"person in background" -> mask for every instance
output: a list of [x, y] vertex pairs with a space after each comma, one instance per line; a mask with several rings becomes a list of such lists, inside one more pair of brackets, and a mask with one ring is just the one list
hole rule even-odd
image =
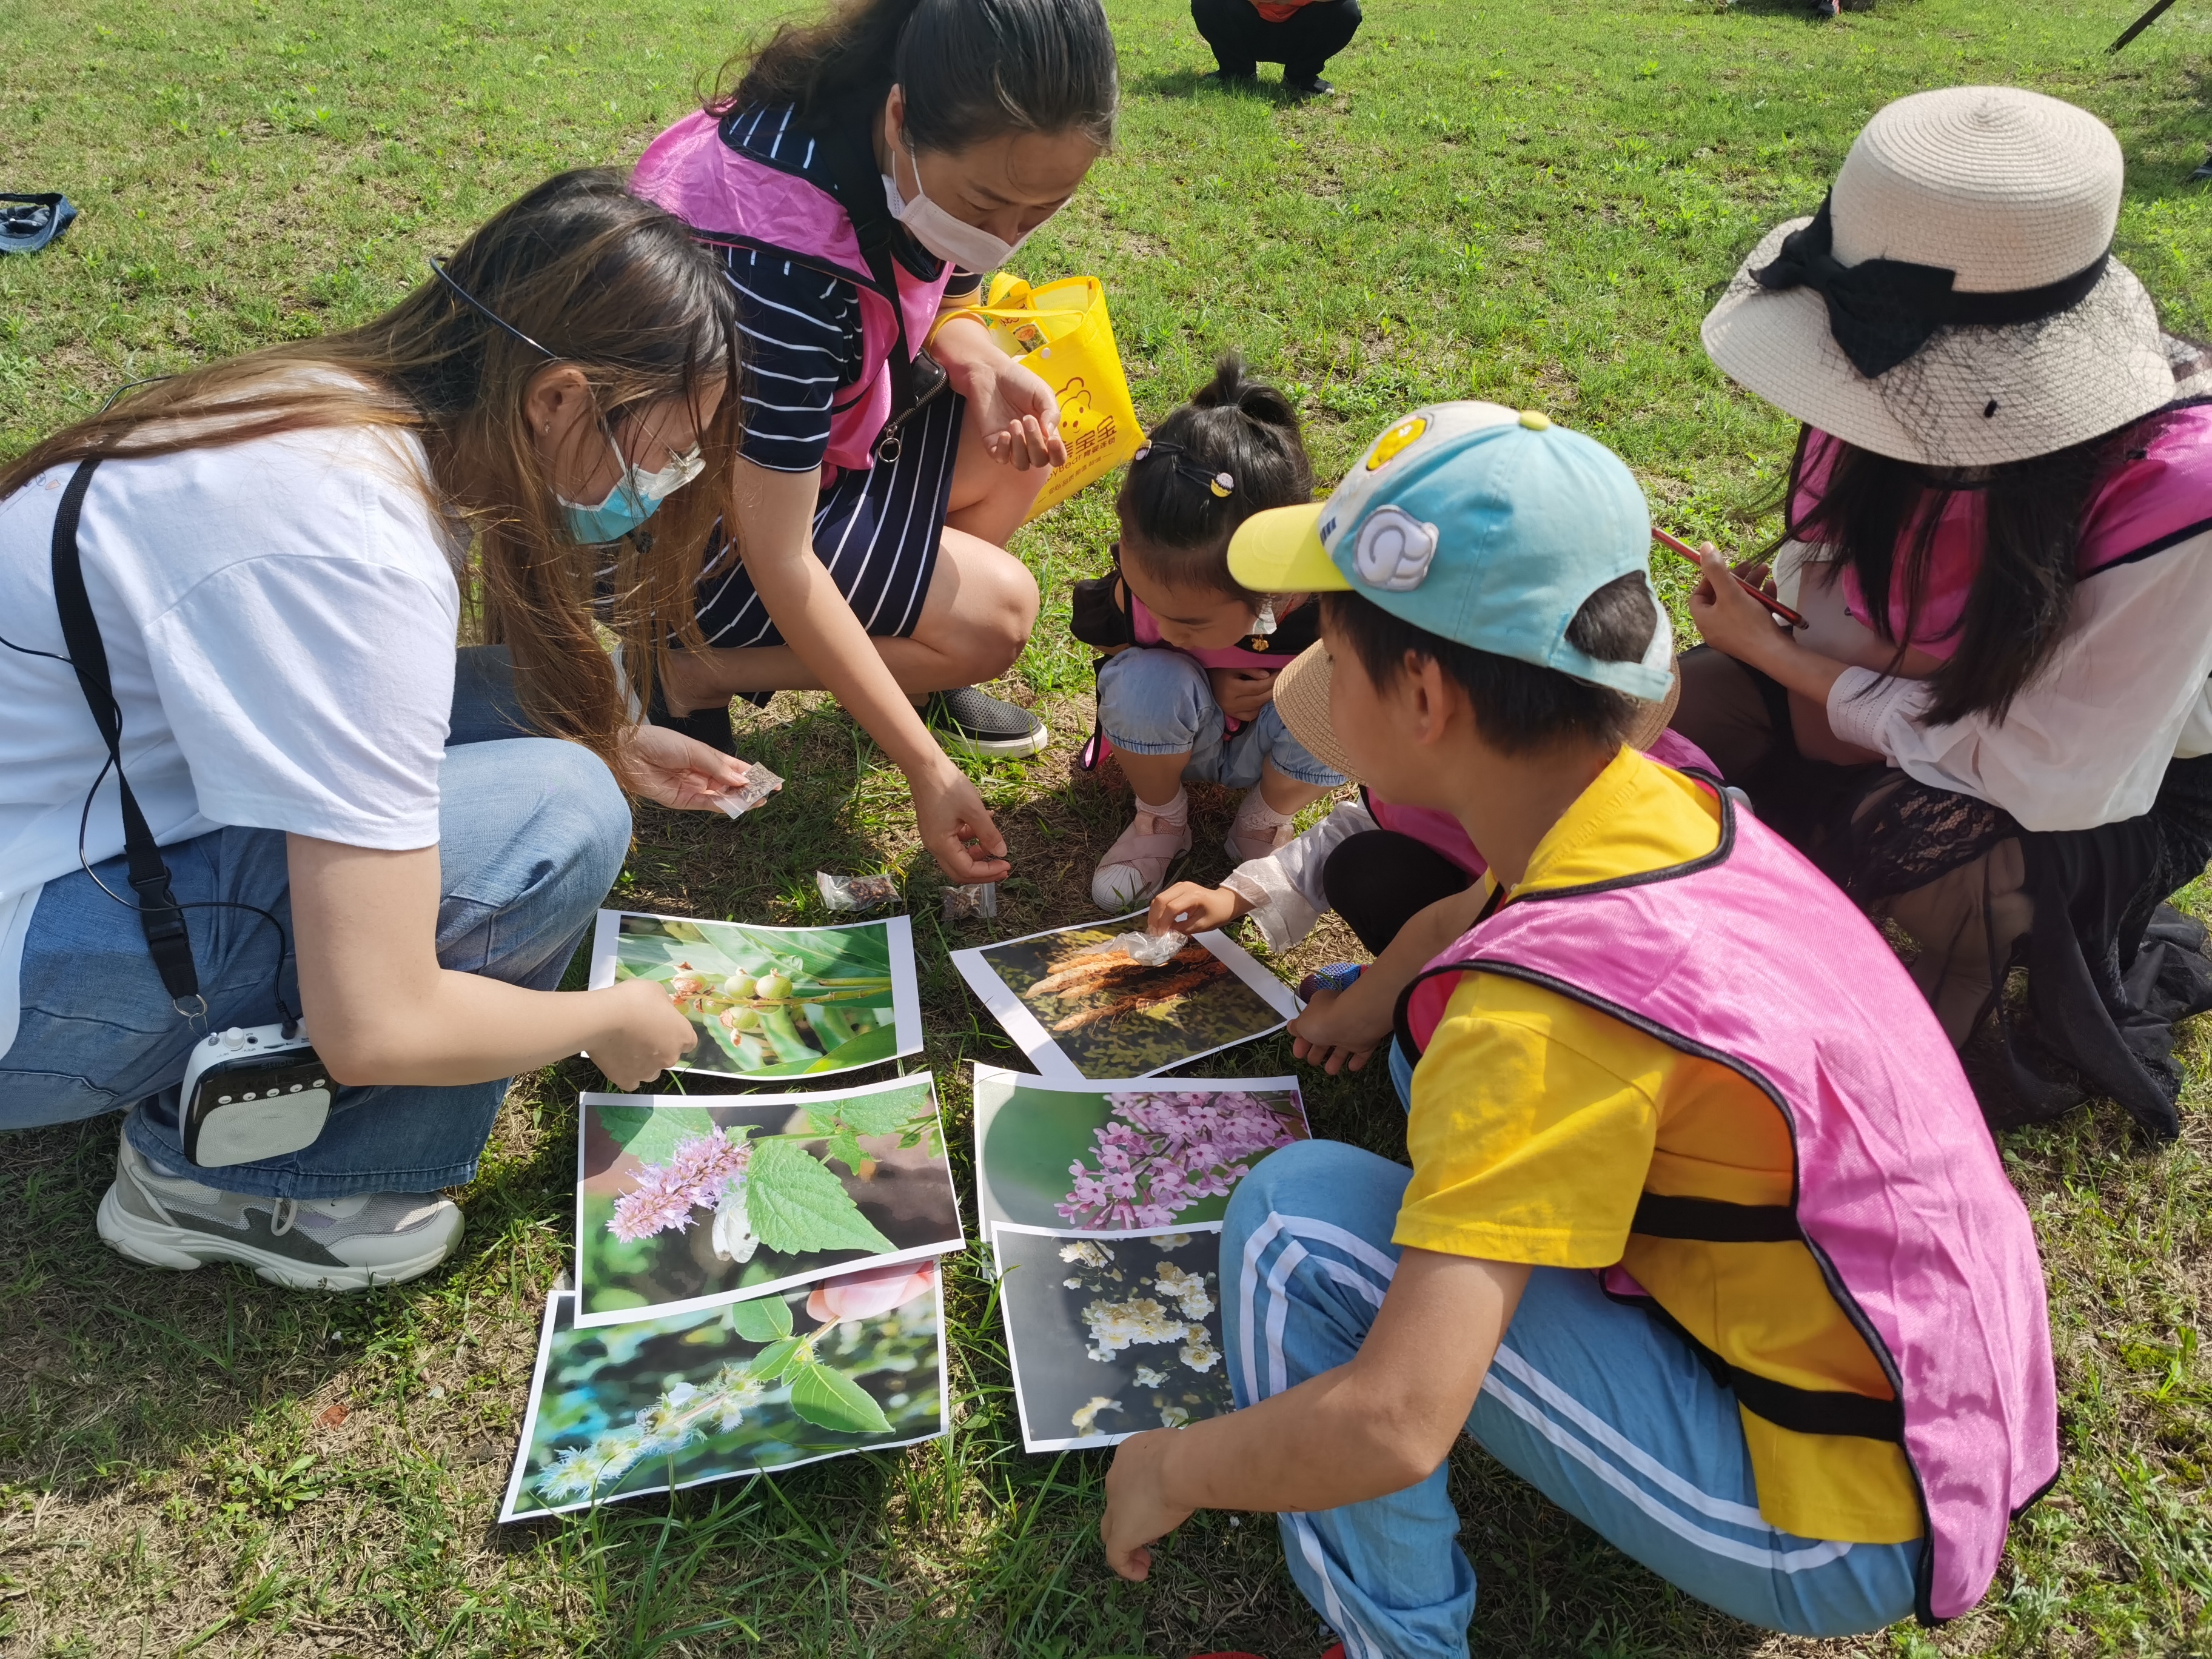
[[1226, 549], [1235, 528], [1258, 510], [1310, 501], [1313, 482], [1294, 407], [1280, 391], [1250, 378], [1235, 355], [1220, 361], [1212, 380], [1162, 422], [1133, 458], [1115, 504], [1121, 528], [1111, 573], [1076, 584], [1071, 604], [1071, 632], [1105, 653], [1098, 664], [1098, 728], [1082, 759], [1095, 767], [1109, 742], [1135, 794], [1133, 819], [1101, 859], [1091, 885], [1093, 902], [1112, 913], [1151, 898], [1170, 866], [1192, 847], [1186, 779], [1246, 791], [1226, 840], [1230, 855], [1241, 862], [1273, 852], [1289, 838], [1295, 814], [1345, 781], [1290, 734], [1272, 700], [1276, 673], [1318, 636], [1310, 595], [1247, 592], [1229, 575]]
[[922, 842], [957, 883], [994, 881], [1006, 873], [1005, 843], [974, 785], [943, 750], [1004, 759], [1036, 752], [1048, 735], [1030, 712], [974, 688], [1011, 668], [1027, 641], [1039, 605], [1035, 580], [1006, 546], [1065, 451], [1051, 388], [1004, 352], [973, 316], [981, 283], [1067, 201], [1111, 140], [1118, 94], [1113, 42], [1099, 0], [843, 0], [823, 18], [785, 24], [741, 64], [735, 88], [654, 138], [636, 165], [633, 187], [684, 218], [722, 264], [744, 319], [744, 433], [721, 544], [702, 577], [696, 605], [702, 644], [672, 653], [660, 720], [727, 749], [732, 695], [763, 701], [776, 689], [827, 689], [907, 777]]
[[[513, 1076], [584, 1050], [619, 1089], [649, 1081], [693, 1045], [692, 1027], [652, 981], [554, 991], [627, 855], [632, 822], [622, 787], [672, 807], [705, 807], [745, 779], [742, 763], [630, 714], [671, 617], [681, 620], [735, 447], [736, 307], [720, 272], [677, 219], [629, 194], [611, 171], [556, 176], [491, 219], [391, 313], [343, 333], [285, 343], [173, 376], [44, 440], [0, 472], [0, 1130], [126, 1114], [98, 1232], [132, 1261], [179, 1270], [233, 1261], [293, 1288], [360, 1288], [424, 1273], [458, 1248], [463, 1218], [438, 1189], [470, 1181]], [[182, 1152], [179, 1088], [191, 1049], [211, 1031], [290, 1023], [298, 1015], [337, 1090], [319, 1138], [284, 1157], [199, 1170]], [[73, 541], [117, 707], [131, 796], [123, 797], [64, 633], [54, 571]], [[157, 969], [138, 908], [181, 906], [197, 993], [172, 994], [175, 960]], [[167, 872], [151, 893], [125, 860], [125, 799], [134, 800]], [[465, 581], [501, 647], [456, 647]], [[628, 688], [601, 633], [627, 646]]]
[[[2175, 1022], [2212, 1006], [2204, 929], [2165, 904], [2212, 857], [2212, 357], [2164, 333], [2150, 295], [2109, 252], [2124, 190], [2122, 147], [2093, 114], [2021, 88], [1967, 87], [1913, 94], [1880, 110], [1854, 143], [1819, 214], [1778, 228], [1755, 249], [1703, 326], [1707, 351], [1723, 371], [1803, 422], [1773, 574], [1778, 595], [1808, 619], [1802, 635], [1776, 626], [1707, 550], [1707, 576], [1690, 605], [1707, 645], [1686, 654], [1676, 724], [1863, 908], [1900, 927], [1919, 947], [1911, 968], [1997, 1125], [2053, 1117], [2094, 1092], [2113, 1097], [2157, 1139], [2179, 1133]], [[2024, 1006], [2002, 994], [2014, 967], [2027, 969]]]
[[1217, 78], [1224, 84], [1254, 83], [1260, 62], [1282, 64], [1284, 89], [1303, 98], [1330, 94], [1335, 88], [1321, 73], [1328, 60], [1349, 45], [1363, 21], [1358, 0], [1192, 0], [1192, 20], [1218, 59]]

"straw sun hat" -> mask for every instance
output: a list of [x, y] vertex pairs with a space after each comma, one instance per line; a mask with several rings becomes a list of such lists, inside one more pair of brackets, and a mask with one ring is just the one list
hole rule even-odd
[[2109, 254], [2123, 189], [2123, 156], [2117, 138], [2096, 117], [2060, 100], [2016, 88], [1960, 87], [1911, 94], [1881, 109], [1856, 139], [1818, 216], [1778, 226], [1746, 261], [1702, 327], [1711, 360], [1738, 382], [1803, 422], [1858, 447], [1895, 459], [1941, 466], [1988, 466], [2048, 453], [2124, 426], [2174, 398], [2174, 374], [2154, 306], [2136, 277]]
[[[1358, 769], [1345, 753], [1334, 732], [1329, 708], [1333, 669], [1325, 647], [1318, 642], [1304, 650], [1279, 673], [1272, 690], [1273, 702], [1291, 734], [1325, 766], [1357, 782]], [[1624, 741], [1638, 750], [1647, 749], [1668, 726], [1679, 702], [1680, 683], [1680, 666], [1674, 667], [1672, 681], [1662, 700], [1654, 702], [1638, 699], [1637, 720]]]

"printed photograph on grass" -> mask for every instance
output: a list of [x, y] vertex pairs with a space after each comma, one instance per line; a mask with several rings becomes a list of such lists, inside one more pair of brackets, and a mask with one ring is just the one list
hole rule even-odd
[[747, 1080], [823, 1075], [866, 1066], [921, 1051], [923, 1042], [909, 920], [903, 916], [832, 927], [788, 928], [603, 910], [597, 919], [588, 984], [596, 988], [641, 976], [662, 982], [700, 1033], [699, 1046], [676, 1068]]
[[1297, 1079], [1178, 1079], [1158, 1086], [1134, 1079], [1074, 1086], [976, 1063], [973, 1094], [979, 1224], [987, 1243], [1001, 1223], [1107, 1234], [1219, 1223], [1237, 1182], [1278, 1148], [1311, 1136]]
[[1144, 928], [1143, 911], [1109, 921], [1054, 930], [951, 954], [964, 980], [1042, 1075], [1064, 1080], [1127, 1079], [1161, 1071], [1274, 1031], [1298, 1012], [1293, 992], [1223, 932], [1196, 935], [1164, 964], [1140, 964], [1115, 944], [1118, 935]]
[[1025, 1451], [1040, 1452], [1109, 1446], [1146, 1429], [1179, 1426], [1229, 1412], [1233, 1406], [1222, 1334], [1218, 1229], [1192, 1229], [1114, 1237], [1007, 1224], [995, 1230], [1000, 1301]]
[[799, 1094], [681, 1097], [585, 1093], [581, 1097], [577, 1196], [577, 1325], [587, 1328], [739, 1302], [853, 1270], [864, 1261], [906, 1262], [963, 1248], [964, 1240], [933, 1080], [925, 1073], [854, 1088]]
[[501, 1510], [502, 1522], [557, 1514], [618, 1498], [666, 1492], [854, 1452], [904, 1446], [947, 1431], [944, 1319], [935, 1262], [874, 1267], [798, 1291], [726, 1307], [586, 1330], [574, 1325], [574, 1295], [556, 1291], [547, 1306], [520, 1449]]

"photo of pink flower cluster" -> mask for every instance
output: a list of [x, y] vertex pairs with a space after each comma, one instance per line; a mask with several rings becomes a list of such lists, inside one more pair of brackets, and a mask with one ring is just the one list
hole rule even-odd
[[678, 1144], [665, 1164], [645, 1165], [635, 1176], [636, 1187], [617, 1198], [608, 1230], [623, 1242], [633, 1242], [670, 1230], [684, 1231], [691, 1222], [693, 1209], [716, 1210], [728, 1186], [742, 1179], [750, 1160], [750, 1146], [732, 1140], [718, 1130], [688, 1136]]
[[1133, 1229], [1170, 1225], [1182, 1212], [1206, 1199], [1224, 1196], [1248, 1173], [1254, 1156], [1290, 1144], [1297, 1134], [1266, 1098], [1249, 1092], [1142, 1091], [1108, 1094], [1113, 1120], [1094, 1131], [1090, 1164], [1079, 1158], [1068, 1166], [1073, 1186], [1055, 1208], [1068, 1223], [1087, 1229]]

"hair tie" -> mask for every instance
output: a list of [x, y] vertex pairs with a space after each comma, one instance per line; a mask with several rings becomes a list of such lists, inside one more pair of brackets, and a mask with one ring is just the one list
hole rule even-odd
[[[1234, 495], [1237, 486], [1234, 475], [1225, 470], [1208, 474], [1200, 465], [1176, 460], [1172, 466], [1177, 475], [1205, 486], [1217, 499], [1226, 499]], [[1190, 453], [1185, 446], [1169, 441], [1147, 440], [1133, 453], [1132, 465], [1143, 461], [1157, 453], [1164, 457], [1184, 456]]]

